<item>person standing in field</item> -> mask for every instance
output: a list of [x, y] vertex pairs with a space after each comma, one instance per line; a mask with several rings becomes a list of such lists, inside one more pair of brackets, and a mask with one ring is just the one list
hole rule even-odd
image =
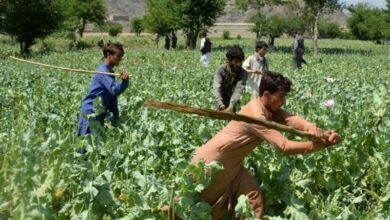
[[[244, 158], [249, 155], [256, 146], [265, 141], [272, 145], [278, 150], [287, 155], [305, 154], [322, 150], [331, 145], [339, 143], [341, 139], [340, 135], [332, 130], [324, 131], [299, 116], [288, 113], [281, 108], [286, 102], [286, 98], [291, 88], [292, 84], [289, 79], [280, 74], [272, 72], [264, 72], [260, 86], [259, 97], [251, 100], [246, 106], [242, 108], [239, 114], [255, 118], [273, 121], [293, 127], [299, 130], [306, 131], [311, 135], [311, 139], [307, 141], [293, 141], [289, 140], [278, 131], [260, 125], [238, 121], [232, 121], [205, 144], [196, 150], [193, 155], [192, 163], [196, 164], [201, 161], [208, 163], [213, 161], [217, 161], [223, 165], [224, 170], [220, 171], [207, 187], [201, 193], [201, 198], [212, 206], [212, 219], [215, 220], [221, 219], [227, 216], [234, 217], [234, 209], [237, 198], [241, 195], [246, 195], [250, 205], [256, 216], [261, 219], [264, 215], [264, 206], [263, 193], [257, 182], [243, 165]], [[323, 136], [326, 132], [327, 137]]]
[[201, 37], [200, 48], [201, 56], [200, 60], [203, 65], [207, 66], [210, 64], [211, 58], [211, 49], [212, 43], [208, 37], [206, 32], [203, 32], [201, 35], [202, 39]]
[[302, 67], [302, 63], [307, 64], [303, 57], [305, 48], [304, 47], [304, 40], [302, 36], [301, 36], [299, 32], [296, 32], [295, 35], [295, 39], [293, 45], [293, 62], [294, 68], [299, 69], [303, 68]]
[[174, 31], [172, 31], [171, 36], [172, 42], [171, 46], [173, 50], [177, 49], [177, 37]]
[[247, 78], [247, 73], [241, 66], [245, 56], [243, 51], [240, 47], [236, 45], [229, 48], [226, 54], [227, 62], [218, 68], [214, 77], [213, 86], [213, 93], [215, 100], [216, 108], [221, 111], [234, 112], [237, 104], [244, 89]]
[[[122, 82], [117, 82], [113, 76], [100, 74], [94, 74], [88, 93], [83, 100], [80, 114], [78, 124], [77, 136], [79, 136], [91, 133], [90, 122], [93, 121], [104, 125], [105, 119], [111, 115], [111, 120], [115, 126], [119, 119], [118, 96], [125, 91], [128, 86], [129, 81], [129, 77], [127, 73], [121, 72], [119, 77]], [[119, 65], [124, 54], [123, 46], [119, 43], [108, 43], [103, 46], [104, 63], [97, 68], [96, 71], [110, 73], [114, 73], [113, 68]], [[93, 106], [95, 100], [100, 96], [103, 107], [103, 112], [92, 118], [86, 117], [89, 115], [95, 113]]]
[[169, 35], [165, 35], [165, 42], [164, 46], [166, 50], [170, 50], [171, 44], [170, 36]]
[[252, 99], [259, 96], [259, 89], [262, 73], [269, 70], [268, 63], [268, 62], [265, 56], [267, 52], [268, 48], [268, 45], [263, 41], [256, 41], [255, 46], [255, 53], [247, 58], [243, 64], [243, 68], [247, 71], [248, 75], [247, 90], [251, 95]]
[[269, 50], [272, 50], [274, 46], [274, 43], [275, 35], [272, 33], [269, 34], [268, 44]]

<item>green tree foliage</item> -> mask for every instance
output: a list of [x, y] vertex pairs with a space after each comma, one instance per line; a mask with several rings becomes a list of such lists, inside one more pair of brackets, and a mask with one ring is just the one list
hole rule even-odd
[[186, 0], [147, 0], [147, 12], [144, 18], [146, 28], [150, 31], [157, 34], [158, 37], [167, 35], [176, 30], [181, 29], [185, 32], [187, 40], [186, 43], [187, 48], [192, 49], [196, 48], [196, 43], [199, 32], [214, 24], [217, 18], [223, 11], [226, 1], [227, 0], [216, 0], [212, 1], [208, 0], [200, 0], [196, 1]]
[[311, 20], [315, 21], [314, 22], [313, 27], [314, 50], [314, 56], [318, 56], [318, 34], [319, 36], [318, 27], [319, 21], [322, 14], [325, 14], [330, 13], [337, 9], [341, 7], [341, 4], [337, 1], [339, 0], [303, 0], [305, 3], [306, 18], [315, 18]]
[[114, 37], [118, 35], [118, 34], [122, 32], [123, 28], [123, 27], [120, 23], [114, 22], [108, 22], [106, 25], [106, 29], [109, 35]]
[[262, 34], [263, 25], [265, 20], [264, 15], [262, 15], [260, 10], [266, 5], [270, 5], [270, 6], [290, 3], [292, 1], [286, 0], [235, 0], [235, 2], [238, 8], [243, 10], [247, 10], [248, 8], [252, 8], [256, 10], [256, 14], [251, 18], [251, 20], [255, 25], [251, 30], [256, 33], [256, 38], [260, 38]]
[[130, 22], [130, 28], [133, 33], [136, 33], [137, 36], [140, 36], [141, 33], [144, 29], [143, 21], [142, 18], [133, 18]]
[[343, 36], [342, 35], [339, 25], [335, 23], [327, 21], [323, 21], [319, 23], [319, 27], [318, 27], [321, 38], [329, 38], [333, 39], [339, 37]]
[[44, 38], [57, 30], [62, 19], [62, 16], [59, 11], [60, 6], [59, 1], [53, 0], [36, 0], [32, 1], [28, 0], [0, 0], [0, 23], [1, 27], [0, 32], [13, 36], [20, 45], [20, 54], [29, 54], [30, 48], [38, 38]]
[[3, 32], [4, 28], [4, 24], [5, 8], [6, 10], [5, 6], [5, 2], [4, 0], [0, 0], [0, 32]]
[[390, 31], [390, 26], [387, 21], [387, 17], [384, 10], [379, 9], [375, 8], [371, 8], [365, 4], [361, 3], [349, 8], [352, 14], [350, 18], [348, 18], [348, 25], [351, 30], [352, 34], [357, 38], [363, 40], [372, 40], [378, 43], [383, 39], [389, 37]]
[[230, 31], [226, 30], [224, 32], [223, 30], [222, 37], [222, 38], [226, 40], [230, 39]]
[[280, 35], [285, 32], [290, 33], [297, 30], [302, 31], [304, 31], [305, 27], [305, 24], [302, 18], [298, 16], [285, 17], [274, 15], [270, 16], [266, 20], [264, 27], [264, 32], [267, 33], [272, 33], [277, 36]]
[[186, 44], [187, 48], [192, 49], [196, 48], [196, 43], [198, 35], [200, 31], [206, 29], [214, 24], [219, 15], [221, 15], [226, 4], [226, 0], [199, 0], [195, 1], [189, 0], [174, 0], [175, 3], [178, 4], [181, 14], [180, 21], [180, 26], [186, 34]]
[[82, 37], [87, 23], [93, 23], [99, 25], [103, 25], [106, 17], [106, 13], [107, 9], [103, 0], [62, 0], [64, 7], [64, 12], [67, 18], [63, 25], [64, 29], [73, 33], [75, 31]]
[[178, 5], [175, 4], [174, 0], [147, 0], [147, 10], [146, 14], [143, 19], [144, 23], [146, 29], [153, 33], [157, 34], [157, 43], [160, 36], [164, 36], [167, 35], [173, 31], [179, 29], [179, 18], [180, 20]]

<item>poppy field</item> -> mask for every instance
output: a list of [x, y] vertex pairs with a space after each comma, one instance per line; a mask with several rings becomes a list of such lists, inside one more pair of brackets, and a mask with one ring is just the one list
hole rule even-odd
[[[149, 109], [142, 106], [145, 100], [169, 101], [204, 108], [213, 108], [212, 83], [214, 72], [225, 60], [224, 56], [229, 45], [238, 44], [242, 46], [247, 57], [254, 52], [254, 43], [251, 39], [227, 40], [214, 39], [211, 66], [205, 67], [199, 63], [200, 52], [181, 49], [173, 51], [152, 47], [125, 47], [125, 56], [116, 71], [124, 70], [132, 75], [129, 87], [119, 98], [119, 104], [121, 123], [119, 127], [107, 126], [96, 126], [96, 135], [76, 137], [77, 119], [81, 104], [90, 84], [91, 76], [36, 66], [0, 57], [0, 219], [167, 219], [168, 215], [159, 209], [166, 205], [172, 206], [175, 214], [183, 219], [210, 219], [210, 206], [200, 200], [199, 192], [207, 185], [212, 176], [204, 175], [205, 169], [211, 167], [214, 171], [223, 168], [217, 163], [194, 166], [190, 164], [192, 152], [203, 144], [225, 125], [226, 121], [214, 120], [162, 110]], [[264, 190], [266, 219], [390, 219], [390, 89], [390, 52], [388, 46], [369, 42], [346, 40], [320, 40], [320, 55], [316, 59], [311, 52], [311, 40], [307, 39], [305, 59], [309, 62], [300, 70], [294, 70], [292, 66], [291, 39], [276, 39], [276, 47], [266, 55], [269, 59], [270, 70], [282, 73], [293, 81], [293, 90], [289, 95], [285, 110], [301, 115], [321, 128], [336, 130], [344, 140], [339, 144], [314, 154], [295, 156], [285, 156], [268, 144], [262, 143], [245, 161], [245, 165]], [[31, 60], [53, 65], [88, 70], [94, 70], [102, 61], [102, 52], [97, 48], [75, 51], [61, 50], [33, 55]], [[244, 220], [254, 218], [244, 196], [240, 198], [235, 210]], [[241, 98], [241, 106], [249, 100], [250, 95], [246, 92]], [[15, 46], [2, 47], [7, 54], [19, 48]], [[76, 153], [82, 146], [88, 150], [86, 154]], [[290, 139], [301, 140], [296, 136], [285, 133]], [[95, 102], [97, 110], [101, 103]]]

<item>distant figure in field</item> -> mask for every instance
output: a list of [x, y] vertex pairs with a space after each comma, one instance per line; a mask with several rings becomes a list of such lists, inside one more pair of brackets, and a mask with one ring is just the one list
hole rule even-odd
[[275, 37], [273, 33], [271, 33], [269, 34], [268, 45], [268, 49], [271, 50], [273, 49], [274, 45], [274, 41]]
[[99, 48], [103, 48], [104, 44], [104, 43], [103, 39], [101, 39], [99, 40], [97, 46], [98, 44]]
[[171, 46], [173, 50], [174, 48], [174, 51], [177, 47], [177, 37], [174, 31], [172, 31], [171, 36], [172, 43]]
[[[121, 72], [119, 77], [122, 81], [120, 83], [115, 80], [114, 76], [99, 74], [94, 75], [88, 92], [82, 103], [78, 125], [77, 136], [93, 133], [91, 130], [90, 123], [99, 123], [103, 126], [105, 121], [108, 117], [115, 126], [119, 121], [118, 96], [125, 91], [128, 86], [129, 81], [129, 77], [127, 73]], [[113, 68], [121, 62], [124, 52], [122, 45], [118, 43], [108, 43], [103, 47], [104, 63], [97, 68], [96, 71], [110, 73], [114, 73]], [[87, 116], [95, 113], [94, 106], [94, 100], [99, 97], [101, 99], [103, 107], [103, 112], [92, 118], [88, 118]]]
[[203, 32], [201, 35], [202, 39], [201, 37], [200, 48], [201, 56], [200, 60], [203, 65], [208, 66], [211, 60], [211, 49], [212, 43], [208, 37], [206, 32]]
[[243, 64], [243, 68], [247, 71], [248, 75], [247, 85], [246, 87], [247, 91], [251, 94], [252, 99], [258, 96], [260, 83], [263, 72], [269, 70], [268, 62], [265, 56], [267, 52], [268, 48], [268, 45], [263, 41], [256, 41], [255, 46], [255, 53], [247, 58]]
[[301, 36], [299, 32], [295, 32], [295, 38], [293, 46], [293, 64], [295, 68], [300, 69], [302, 68], [302, 63], [307, 64], [303, 57], [305, 48], [304, 47], [304, 40], [302, 36]]
[[213, 93], [215, 100], [216, 108], [221, 111], [234, 112], [237, 104], [244, 89], [247, 78], [247, 73], [241, 66], [245, 56], [243, 50], [238, 46], [232, 46], [226, 53], [227, 62], [219, 67], [214, 77], [213, 86]]
[[170, 48], [170, 38], [168, 34], [166, 35], [165, 36], [165, 44], [164, 45], [165, 49], [169, 50]]

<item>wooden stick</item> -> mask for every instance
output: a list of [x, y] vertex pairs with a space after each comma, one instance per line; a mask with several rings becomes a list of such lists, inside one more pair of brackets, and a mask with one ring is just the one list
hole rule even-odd
[[181, 104], [167, 102], [153, 101], [145, 101], [143, 105], [147, 107], [163, 109], [172, 110], [179, 112], [191, 114], [195, 114], [201, 116], [203, 116], [214, 119], [231, 120], [241, 121], [260, 125], [276, 130], [289, 132], [300, 136], [307, 137], [311, 135], [307, 132], [295, 129], [293, 127], [262, 119], [259, 119], [251, 117], [233, 113], [213, 110], [209, 109], [196, 108], [189, 106]]
[[[78, 69], [74, 69], [63, 67], [55, 66], [41, 63], [37, 62], [30, 61], [14, 57], [15, 56], [10, 56], [10, 58], [15, 60], [23, 62], [32, 64], [46, 67], [63, 70], [75, 72], [85, 74], [99, 74], [115, 76], [119, 76], [121, 74], [115, 73], [106, 72], [94, 71], [84, 70]], [[129, 77], [131, 76], [130, 74]]]

